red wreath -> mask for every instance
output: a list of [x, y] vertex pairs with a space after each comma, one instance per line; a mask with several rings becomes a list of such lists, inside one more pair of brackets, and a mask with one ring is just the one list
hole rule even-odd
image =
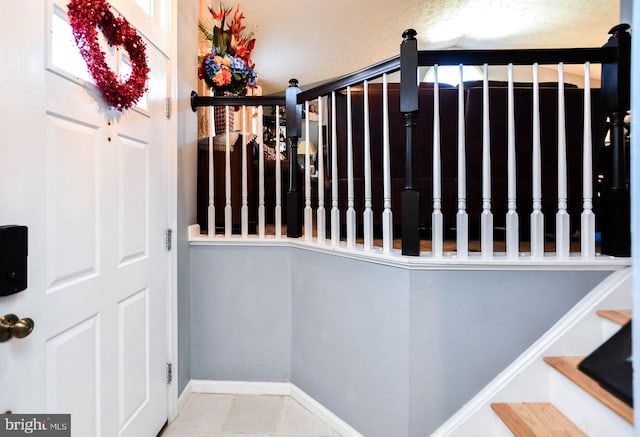
[[[145, 50], [145, 45], [142, 39], [124, 17], [115, 17], [111, 11], [111, 6], [104, 0], [72, 0], [68, 5], [68, 12], [69, 20], [77, 46], [88, 67], [90, 73], [108, 104], [121, 111], [131, 108], [142, 96], [147, 90], [147, 82], [149, 70]], [[129, 55], [132, 71], [126, 82], [121, 82], [107, 64], [105, 60], [105, 53], [99, 48], [97, 26], [101, 30], [110, 46], [123, 46]]]

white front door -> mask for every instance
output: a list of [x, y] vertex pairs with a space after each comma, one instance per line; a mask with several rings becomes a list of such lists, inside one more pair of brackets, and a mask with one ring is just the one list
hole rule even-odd
[[[11, 313], [35, 320], [35, 328], [31, 336], [0, 343], [0, 413], [70, 413], [73, 437], [106, 436], [155, 436], [167, 419], [167, 385], [166, 378], [170, 258], [165, 246], [165, 232], [170, 223], [168, 174], [170, 150], [165, 105], [169, 59], [155, 46], [163, 46], [145, 33], [150, 70], [149, 91], [138, 107], [121, 114], [103, 104], [96, 89], [77, 76], [76, 66], [63, 47], [67, 2], [58, 0], [34, 1], [4, 1], [0, 30], [0, 88], [3, 96], [0, 137], [0, 225], [13, 224], [29, 226], [28, 288], [20, 293], [0, 299], [0, 315]], [[141, 1], [126, 0], [114, 2], [134, 27], [145, 16]], [[127, 71], [126, 53], [107, 50], [107, 59], [114, 70]]]

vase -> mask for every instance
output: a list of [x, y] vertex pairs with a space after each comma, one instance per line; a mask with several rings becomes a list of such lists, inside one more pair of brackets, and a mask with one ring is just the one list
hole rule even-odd
[[[225, 120], [226, 114], [226, 106], [214, 106], [214, 118], [215, 136], [223, 134], [227, 132], [227, 124]], [[228, 121], [228, 126], [229, 132], [234, 132], [234, 108], [229, 106]], [[214, 91], [214, 96], [227, 96], [232, 94], [219, 91]]]

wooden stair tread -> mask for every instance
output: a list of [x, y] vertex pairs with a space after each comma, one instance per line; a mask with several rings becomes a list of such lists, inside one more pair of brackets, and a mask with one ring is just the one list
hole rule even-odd
[[603, 388], [594, 380], [578, 369], [578, 365], [585, 357], [544, 357], [544, 361], [569, 379], [617, 414], [629, 423], [633, 425], [633, 408], [628, 405]]
[[559, 410], [552, 403], [492, 403], [491, 407], [507, 426], [516, 437], [540, 437], [571, 436], [588, 436], [572, 422]]
[[599, 310], [596, 312], [598, 316], [605, 318], [616, 323], [620, 325], [624, 325], [631, 320], [632, 316], [631, 310]]

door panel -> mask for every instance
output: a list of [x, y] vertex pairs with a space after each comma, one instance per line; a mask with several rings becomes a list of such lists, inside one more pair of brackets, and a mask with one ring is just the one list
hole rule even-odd
[[99, 317], [94, 316], [71, 327], [49, 339], [46, 343], [46, 360], [47, 366], [46, 379], [47, 404], [50, 412], [63, 412], [72, 414], [72, 427], [73, 435], [83, 436], [100, 435], [101, 413], [99, 407], [101, 396], [101, 389], [98, 340], [100, 336]]
[[119, 355], [120, 359], [119, 366], [119, 419], [120, 427], [123, 428], [149, 400], [149, 336], [150, 332], [149, 321], [149, 298], [148, 287], [133, 294], [118, 304]]
[[70, 282], [97, 274], [98, 227], [97, 204], [97, 150], [99, 142], [98, 127], [85, 124], [79, 120], [67, 119], [61, 114], [48, 113], [47, 118], [46, 152], [47, 156], [46, 194], [47, 210], [46, 220], [47, 242], [47, 283], [50, 288], [59, 288]]
[[119, 217], [119, 263], [124, 263], [147, 256], [148, 204], [148, 144], [141, 139], [134, 139], [119, 135], [118, 141], [120, 174], [119, 181], [119, 206], [121, 213]]

